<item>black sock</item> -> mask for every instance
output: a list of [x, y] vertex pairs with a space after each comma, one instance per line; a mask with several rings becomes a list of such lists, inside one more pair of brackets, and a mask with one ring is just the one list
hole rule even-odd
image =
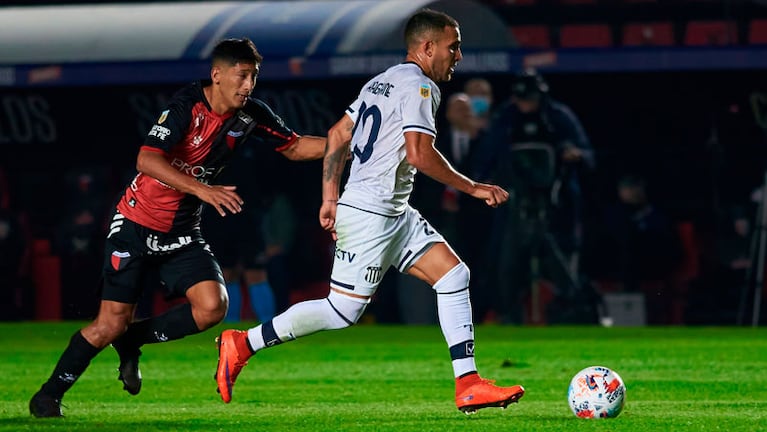
[[169, 310], [161, 315], [140, 321], [135, 322], [130, 324], [127, 331], [116, 342], [119, 351], [125, 349], [138, 348], [145, 344], [158, 343], [179, 339], [183, 337], [201, 332], [193, 318], [191, 304], [185, 303]]
[[92, 359], [102, 350], [90, 344], [82, 335], [78, 330], [71, 338], [67, 347], [61, 355], [50, 378], [43, 385], [41, 389], [44, 393], [56, 399], [61, 399], [66, 391], [70, 389], [79, 377], [86, 370]]

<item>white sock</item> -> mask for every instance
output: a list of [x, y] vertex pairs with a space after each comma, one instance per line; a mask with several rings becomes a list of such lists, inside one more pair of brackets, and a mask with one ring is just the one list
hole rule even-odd
[[440, 326], [450, 350], [455, 378], [477, 370], [474, 356], [474, 333], [471, 304], [468, 286], [469, 278], [469, 271], [464, 263], [460, 263], [435, 283], [433, 287], [437, 293], [437, 304]]
[[355, 323], [362, 314], [369, 300], [354, 299], [331, 291], [327, 298], [302, 302], [295, 304], [269, 321], [248, 330], [248, 338], [252, 348], [257, 351], [265, 347], [272, 346], [321, 331], [345, 328]]

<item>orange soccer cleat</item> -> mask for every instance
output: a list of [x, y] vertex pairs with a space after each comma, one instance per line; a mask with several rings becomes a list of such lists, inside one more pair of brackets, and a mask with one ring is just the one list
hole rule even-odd
[[216, 339], [219, 352], [218, 364], [215, 378], [217, 382], [217, 390], [225, 403], [229, 403], [232, 398], [232, 389], [236, 379], [252, 353], [247, 343], [247, 331], [233, 330], [225, 330]]
[[496, 407], [505, 408], [511, 403], [517, 402], [524, 394], [524, 389], [521, 385], [516, 385], [509, 387], [501, 387], [494, 385], [494, 381], [481, 378], [478, 374], [475, 373], [456, 379], [456, 405], [458, 409], [466, 414], [473, 414], [479, 409], [490, 407]]

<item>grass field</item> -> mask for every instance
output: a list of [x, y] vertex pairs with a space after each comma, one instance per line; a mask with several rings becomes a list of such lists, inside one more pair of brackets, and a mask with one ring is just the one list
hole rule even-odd
[[[0, 401], [0, 431], [227, 431], [464, 431], [767, 431], [767, 328], [641, 328], [477, 326], [476, 351], [479, 372], [503, 385], [519, 383], [527, 387], [525, 398], [507, 409], [486, 409], [468, 417], [454, 408], [452, 370], [438, 326], [390, 326], [362, 325], [339, 331], [321, 333], [258, 354], [239, 376], [232, 403], [223, 405], [215, 391], [214, 372], [217, 356], [213, 340], [222, 327], [172, 343], [145, 346], [142, 358], [143, 390], [137, 397], [126, 394], [116, 378], [117, 356], [110, 347], [103, 351], [64, 398], [64, 419], [36, 419], [29, 415], [27, 401], [48, 376], [71, 334], [83, 324], [78, 322], [55, 323], [0, 323], [0, 375], [3, 379]], [[627, 385], [626, 407], [617, 419], [583, 420], [572, 415], [565, 400], [570, 377], [584, 367], [600, 363], [619, 372]]]

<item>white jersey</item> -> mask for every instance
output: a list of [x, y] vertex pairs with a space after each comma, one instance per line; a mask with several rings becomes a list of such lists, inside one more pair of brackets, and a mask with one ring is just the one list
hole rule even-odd
[[440, 102], [440, 91], [434, 82], [424, 74], [418, 65], [409, 62], [392, 66], [366, 83], [356, 100], [347, 108], [346, 113], [355, 122], [351, 142], [352, 162], [349, 176], [339, 203], [387, 216], [397, 216], [405, 211], [412, 190], [416, 169], [407, 162], [404, 132], [413, 131], [436, 136], [435, 115]]

